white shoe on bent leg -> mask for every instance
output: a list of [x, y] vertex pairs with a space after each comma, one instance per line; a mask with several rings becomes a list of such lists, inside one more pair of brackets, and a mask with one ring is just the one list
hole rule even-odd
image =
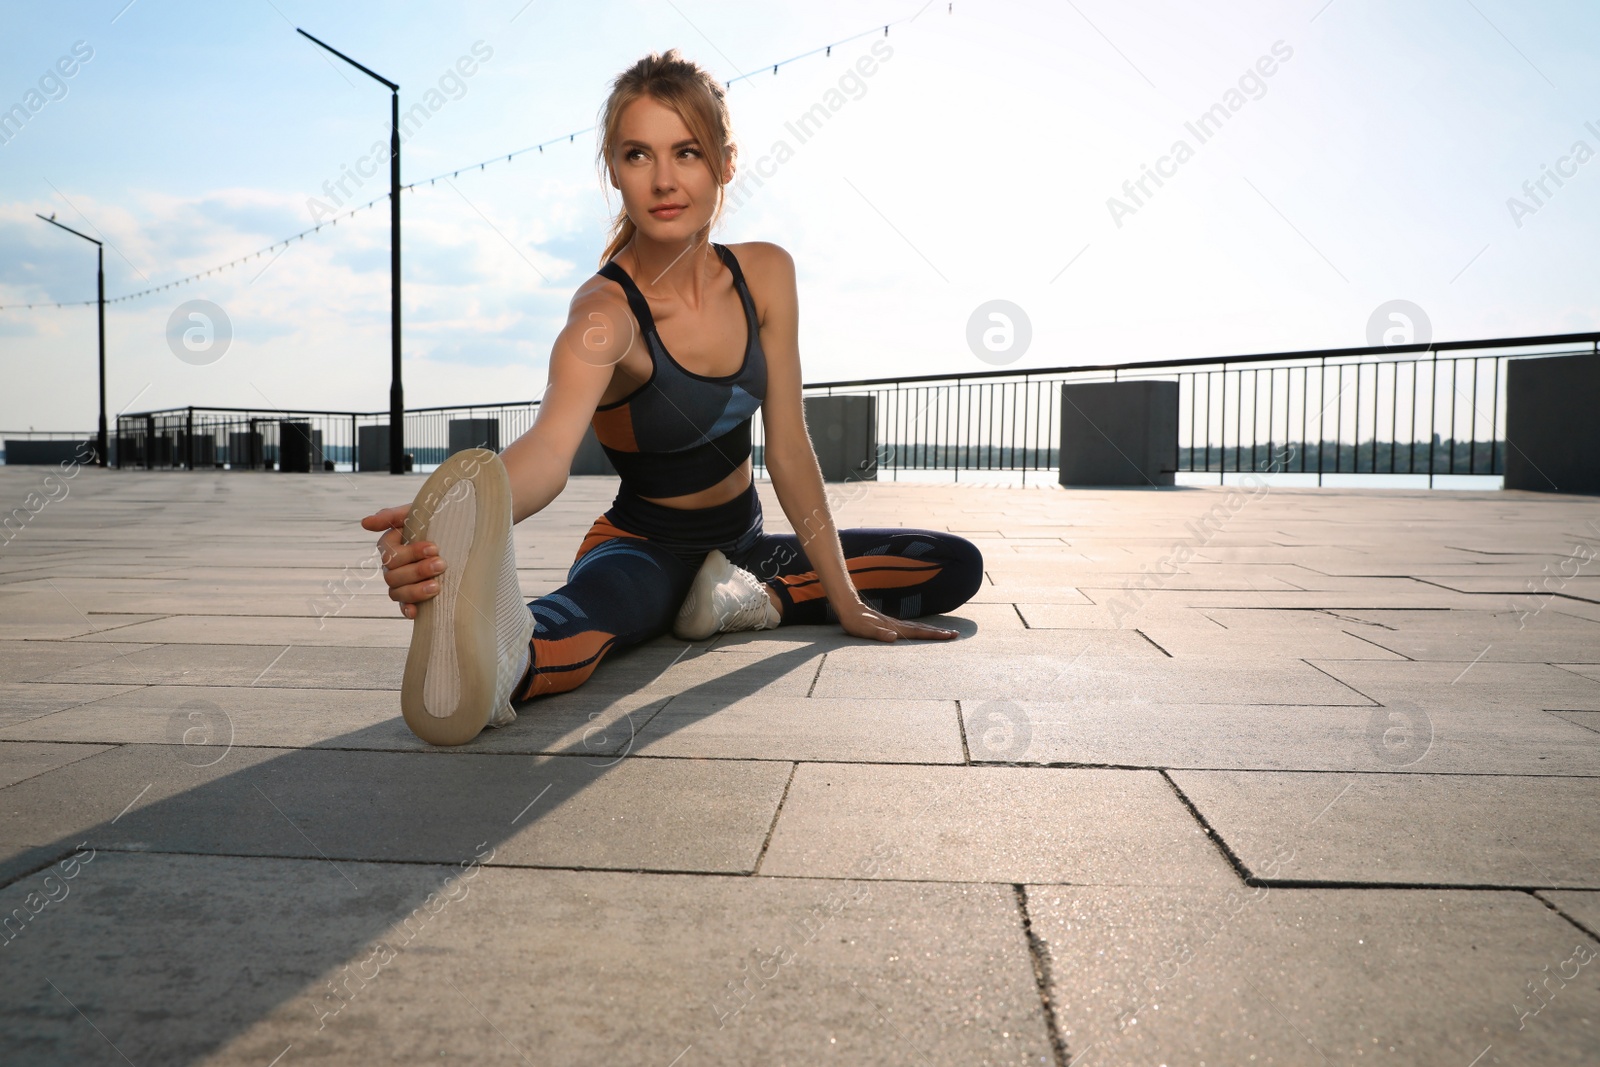
[[508, 476], [498, 456], [486, 449], [472, 449], [454, 454], [427, 479], [414, 502], [403, 533], [405, 542], [434, 541], [447, 565], [436, 596], [419, 604], [400, 695], [404, 719], [418, 737], [434, 745], [459, 745], [471, 740], [487, 725], [503, 725], [516, 719], [509, 702], [515, 685], [525, 671], [534, 621], [521, 595], [516, 576]]
[[775, 628], [779, 625], [781, 614], [768, 595], [767, 588], [755, 575], [732, 564], [722, 551], [715, 549], [708, 553], [692, 584], [675, 621], [673, 631], [679, 639], [691, 641], [700, 640], [719, 632], [732, 632]]

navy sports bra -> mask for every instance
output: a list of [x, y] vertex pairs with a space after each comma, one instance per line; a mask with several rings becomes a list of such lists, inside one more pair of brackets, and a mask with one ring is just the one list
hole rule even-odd
[[711, 245], [731, 272], [747, 320], [747, 342], [742, 366], [732, 375], [716, 377], [697, 374], [682, 367], [668, 353], [657, 332], [648, 303], [630, 276], [613, 258], [597, 273], [621, 284], [653, 361], [651, 377], [623, 399], [597, 408], [591, 422], [597, 438], [628, 489], [640, 497], [668, 498], [697, 492], [715, 485], [737, 469], [751, 454], [750, 419], [765, 398], [767, 378], [766, 360], [760, 343], [757, 311], [737, 260], [725, 245]]

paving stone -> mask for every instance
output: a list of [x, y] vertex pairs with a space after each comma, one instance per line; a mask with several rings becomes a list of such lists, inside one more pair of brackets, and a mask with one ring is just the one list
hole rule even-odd
[[[773, 643], [770, 650], [765, 642], [753, 642], [738, 654], [717, 653], [694, 655], [691, 647], [683, 647], [663, 668], [658, 660], [630, 661], [622, 673], [612, 672], [620, 682], [626, 674], [640, 695], [655, 697], [678, 696], [737, 698], [761, 692], [773, 696], [803, 697], [811, 690], [821, 652], [797, 633], [795, 637]], [[798, 627], [784, 628], [789, 631], [824, 629]], [[822, 640], [832, 643], [834, 636], [828, 633]]]
[[1537, 605], [1516, 601], [1477, 610], [1454, 609], [1433, 611], [1398, 609], [1360, 610], [1341, 613], [1343, 619], [1367, 623], [1378, 632], [1423, 636], [1446, 634], [1484, 635], [1491, 639], [1532, 638], [1557, 634], [1568, 635], [1589, 635], [1600, 641], [1600, 624], [1553, 610], [1524, 611]]
[[[12, 598], [7, 602], [0, 602], [0, 611], [7, 614], [0, 618], [0, 640], [55, 640], [98, 635], [103, 640], [117, 640], [117, 632], [133, 624], [161, 620], [162, 614], [115, 615], [85, 614], [70, 610], [47, 613], [35, 612], [26, 604], [17, 602], [18, 598]], [[60, 617], [49, 618], [52, 613]]]
[[[107, 696], [95, 703], [0, 729], [0, 739], [184, 745], [193, 747], [192, 758], [203, 761], [224, 751], [228, 745], [297, 748], [351, 739], [338, 747], [394, 747], [397, 741], [409, 749], [425, 748], [404, 726], [395, 694], [380, 692], [334, 692], [325, 690], [248, 687], [151, 686]], [[387, 745], [357, 744], [351, 736], [385, 723], [394, 728], [385, 733], [398, 736]]]
[[1523, 575], [1506, 574], [1476, 577], [1436, 577], [1429, 580], [1443, 588], [1470, 593], [1502, 594], [1512, 596], [1524, 596], [1529, 594], [1528, 584], [1531, 580], [1545, 592], [1557, 591], [1564, 597], [1600, 603], [1600, 575], [1582, 574], [1562, 579], [1554, 569], [1544, 576], [1535, 570]]
[[1150, 702], [1069, 697], [1052, 701], [961, 701], [971, 761], [983, 763], [1077, 764], [1178, 768], [1600, 776], [1600, 737], [1583, 731], [1579, 713], [1553, 714], [1536, 709], [1442, 708], [1408, 704], [1399, 708], [1155, 703]]
[[[278, 688], [299, 687], [329, 689], [373, 689], [386, 690], [397, 695], [400, 691], [407, 651], [406, 647], [365, 647], [355, 650], [337, 647], [296, 646], [270, 647], [274, 657], [244, 684], [270, 685]], [[171, 680], [171, 684], [210, 684], [197, 679], [205, 673], [203, 668]], [[163, 646], [179, 656], [182, 649], [204, 647], [172, 645]]]
[[[258, 644], [267, 643], [351, 647], [405, 647], [409, 645], [412, 623], [401, 617], [372, 618], [316, 617], [292, 618], [241, 616], [186, 616], [166, 618], [119, 628], [113, 632], [117, 641], [204, 644]], [[90, 641], [100, 639], [98, 634], [89, 634], [79, 640]]]
[[[225, 685], [248, 686], [262, 679], [279, 686], [283, 685], [281, 664], [294, 650], [285, 645], [270, 646], [167, 644], [160, 645], [106, 646], [117, 650], [111, 655], [84, 656], [83, 665], [71, 666], [47, 674], [51, 682], [157, 685], [183, 684], [209, 686]], [[353, 664], [370, 656], [374, 650], [344, 651], [336, 653], [337, 658]], [[73, 646], [95, 650], [91, 642]]]
[[1593, 981], [1568, 983], [1549, 1001], [1534, 1000], [1525, 988], [1573, 957], [1575, 944], [1595, 952], [1596, 945], [1537, 901], [1521, 893], [1322, 889], [1123, 889], [1029, 886], [1027, 896], [1032, 931], [1047, 947], [1053, 1004], [1071, 1062], [1088, 1064], [1305, 1064], [1375, 1062], [1446, 1064], [1585, 1064], [1600, 1056], [1600, 987]]
[[1118, 592], [1114, 590], [1092, 590], [1082, 594], [1092, 599], [1089, 603], [1055, 602], [1030, 596], [1019, 597], [1014, 602], [1017, 611], [1031, 630], [1043, 632], [1053, 629], [1130, 629], [1151, 621], [1173, 626], [1209, 627], [1215, 625], [1204, 618], [1200, 611], [1186, 604], [1156, 605], [1148, 604], [1135, 608], [1117, 601]]
[[1334, 610], [1345, 611], [1386, 607], [1402, 607], [1414, 609], [1465, 609], [1476, 610], [1504, 605], [1504, 597], [1486, 597], [1418, 586], [1412, 591], [1328, 591], [1262, 587], [1241, 591], [1193, 591], [1165, 588], [1152, 592], [1151, 601], [1165, 604], [1181, 604], [1209, 608], [1258, 608]]
[[1160, 775], [1141, 771], [999, 767], [919, 767], [806, 763], [797, 767], [760, 871], [766, 875], [848, 877], [857, 856], [881, 845], [885, 857], [875, 877], [953, 881], [1220, 885], [1234, 878], [1221, 856]]
[[1600, 621], [1600, 603], [1561, 597], [1553, 600], [1544, 606], [1538, 618], [1542, 618], [1547, 615], [1560, 615], [1592, 621]]
[[208, 746], [127, 745], [11, 786], [0, 814], [0, 845], [9, 853], [0, 866], [0, 880], [37, 865], [38, 856], [79, 840], [110, 849], [453, 863], [485, 839], [500, 845], [497, 862], [541, 866], [733, 872], [752, 871], [791, 769], [786, 763], [466, 754], [436, 760], [430, 754], [312, 749], [288, 752], [232, 746], [219, 760]]
[[1549, 613], [1521, 615], [1518, 611], [1448, 611], [1434, 612], [1362, 612], [1374, 625], [1362, 628], [1362, 636], [1373, 643], [1395, 651], [1410, 659], [1428, 661], [1470, 662], [1479, 657], [1487, 662], [1541, 662], [1600, 663], [1600, 623]]
[[76, 744], [54, 744], [20, 741], [0, 740], [0, 788], [4, 788], [75, 761], [109, 750], [107, 746]]
[[22, 723], [133, 690], [136, 686], [120, 685], [58, 684], [32, 682], [0, 682], [0, 728]]
[[1600, 682], [1548, 664], [1484, 660], [1446, 663], [1315, 660], [1315, 665], [1355, 690], [1387, 705], [1408, 701], [1433, 706], [1467, 707], [1487, 704], [1577, 710], [1600, 710]]
[[1002, 584], [987, 582], [977, 590], [973, 598], [961, 611], [978, 604], [1001, 603], [1008, 604], [1024, 602], [1039, 604], [1089, 605], [1093, 602], [1081, 591], [1073, 586], [1055, 586], [1040, 584], [1025, 584], [1009, 581]]
[[1570, 890], [1544, 890], [1535, 895], [1552, 903], [1565, 915], [1579, 924], [1594, 940], [1600, 940], [1600, 892], [1589, 892]]
[[955, 705], [949, 701], [880, 699], [862, 700], [779, 697], [763, 693], [736, 700], [674, 696], [641, 732], [633, 751], [640, 754], [731, 759], [761, 759], [931, 764], [958, 764], [964, 762]]
[[1200, 657], [1212, 660], [1231, 658], [1247, 660], [1259, 657], [1282, 658], [1400, 660], [1405, 658], [1373, 641], [1333, 628], [1303, 625], [1287, 625], [1281, 630], [1273, 632], [1215, 627], [1204, 629], [1193, 626], [1167, 626], [1157, 622], [1140, 622], [1131, 624], [1169, 655], [1176, 657]]
[[1130, 631], [1121, 631], [1116, 644], [1100, 646], [1129, 654], [1096, 656], [1088, 639], [1082, 637], [1074, 651], [1070, 642], [1050, 656], [1019, 651], [979, 658], [919, 646], [841, 649], [828, 655], [812, 691], [813, 696], [868, 698], [886, 692], [914, 692], [928, 698], [1038, 700], [1069, 692], [1090, 700], [1140, 699], [1168, 703], [1203, 703], [1318, 704], [1371, 706], [1371, 700], [1301, 660], [1260, 660], [1245, 664], [1180, 662], [1162, 654], [1152, 644], [1146, 654], [1138, 650], [1143, 638]]
[[1592, 845], [1600, 836], [1600, 792], [1593, 778], [1406, 774], [1327, 774], [1173, 770], [1170, 775], [1212, 829], [1252, 874], [1266, 876], [1275, 857], [1290, 865], [1277, 876], [1297, 882], [1398, 885], [1600, 888], [1600, 854]]
[[1592, 664], [1579, 664], [1561, 663], [1556, 665], [1562, 669], [1585, 678], [1600, 681], [1600, 665]]
[[[154, 595], [141, 593], [111, 594], [94, 597], [90, 602], [89, 619], [98, 621], [104, 613], [158, 612], [163, 616], [230, 616], [245, 610], [253, 617], [363, 618], [393, 619], [399, 617], [398, 606], [382, 594], [368, 593], [352, 596], [335, 596], [315, 586], [300, 595], [282, 595], [279, 586], [273, 594], [211, 593], [191, 593], [180, 591]], [[147, 615], [142, 618], [152, 619], [157, 616]]]
[[[147, 644], [76, 644], [60, 641], [0, 640], [0, 682], [36, 682], [50, 680], [75, 680], [56, 678], [60, 674], [90, 665], [116, 661], [146, 649], [157, 647]], [[118, 681], [122, 679], [106, 679], [90, 677], [81, 681]], [[146, 684], [134, 678], [132, 684]]]
[[1548, 713], [1587, 729], [1600, 733], [1600, 711], [1593, 712], [1552, 710]]
[[[955, 886], [500, 869], [471, 866], [463, 867], [342, 863], [358, 891], [320, 861], [97, 853], [8, 947], [13, 975], [0, 1040], [35, 1063], [110, 1063], [117, 1056], [63, 998], [79, 1008], [132, 1062], [233, 1064], [443, 1061], [640, 1064], [727, 1064], [817, 1062], [1025, 1065], [1050, 1061], [1050, 1043], [1011, 887]], [[0, 891], [4, 907], [18, 906], [32, 881]]]

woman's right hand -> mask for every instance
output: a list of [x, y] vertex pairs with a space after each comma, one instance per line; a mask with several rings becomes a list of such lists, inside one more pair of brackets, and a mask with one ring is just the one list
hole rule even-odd
[[416, 619], [418, 604], [435, 596], [439, 591], [438, 576], [446, 569], [445, 561], [439, 557], [437, 544], [426, 541], [403, 543], [402, 531], [411, 506], [407, 504], [381, 510], [360, 520], [364, 529], [375, 532], [382, 531], [378, 543], [385, 581], [389, 588], [389, 598], [400, 604], [402, 613], [406, 618]]

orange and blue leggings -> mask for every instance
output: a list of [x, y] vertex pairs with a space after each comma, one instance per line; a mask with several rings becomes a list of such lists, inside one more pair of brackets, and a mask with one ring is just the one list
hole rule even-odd
[[[609, 651], [668, 634], [706, 551], [688, 552], [618, 526], [606, 515], [596, 521], [582, 543], [565, 585], [528, 605], [535, 616], [531, 666], [519, 689], [519, 700], [571, 690], [586, 681]], [[857, 528], [838, 531], [849, 574], [864, 602], [887, 615], [903, 619], [947, 613], [969, 600], [982, 582], [982, 554], [970, 541], [952, 534], [901, 528]], [[780, 625], [829, 623], [838, 620], [795, 535], [757, 532], [727, 553], [731, 562], [753, 573], [776, 592], [782, 611]]]

